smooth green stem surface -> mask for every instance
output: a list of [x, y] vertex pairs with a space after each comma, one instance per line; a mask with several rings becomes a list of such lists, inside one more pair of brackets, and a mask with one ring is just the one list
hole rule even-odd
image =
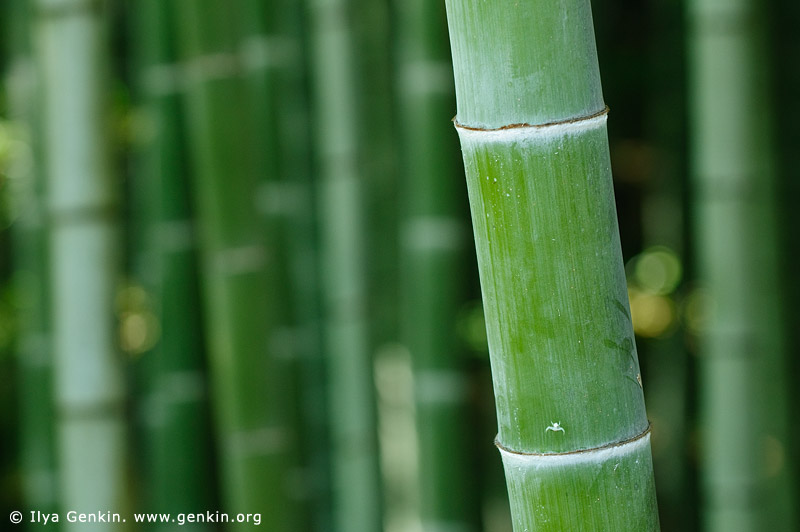
[[695, 195], [698, 272], [709, 300], [709, 319], [700, 337], [701, 367], [701, 424], [703, 436], [702, 482], [705, 499], [702, 513], [705, 527], [711, 531], [791, 530], [795, 519], [787, 465], [783, 458], [787, 440], [789, 418], [785, 396], [784, 332], [781, 327], [781, 288], [777, 274], [775, 183], [767, 77], [766, 29], [762, 5], [748, 0], [721, 2], [707, 0], [690, 3], [691, 116], [693, 140], [692, 173]]
[[319, 172], [318, 186], [324, 345], [327, 361], [330, 416], [333, 521], [335, 532], [371, 532], [381, 528], [381, 498], [374, 405], [374, 390], [367, 310], [365, 237], [364, 179], [358, 163], [359, 103], [356, 99], [356, 76], [354, 50], [354, 30], [349, 18], [350, 0], [309, 0], [313, 93]]
[[472, 0], [448, 0], [448, 19], [453, 60], [459, 123], [475, 127], [496, 128], [514, 124], [540, 124], [589, 115], [602, 109], [602, 96], [589, 1], [568, 0], [554, 5], [544, 0], [479, 2]]
[[305, 524], [315, 532], [326, 532], [332, 529], [330, 491], [330, 456], [329, 419], [324, 356], [321, 331], [320, 285], [318, 240], [315, 228], [317, 221], [313, 193], [311, 126], [309, 118], [308, 70], [306, 62], [306, 36], [303, 23], [305, 5], [295, 0], [281, 0], [275, 7], [274, 33], [273, 37], [284, 53], [273, 71], [276, 123], [280, 134], [275, 137], [276, 148], [280, 155], [280, 171], [281, 187], [285, 194], [281, 198], [281, 211], [284, 216], [288, 270], [288, 283], [294, 328], [294, 348], [298, 356], [300, 388], [299, 412], [304, 424], [302, 442], [306, 482], [305, 491], [310, 506]]
[[[463, 273], [468, 241], [468, 224], [462, 180], [463, 170], [457, 154], [457, 140], [452, 134], [450, 121], [454, 100], [452, 69], [447, 41], [444, 5], [423, 0], [399, 1], [398, 91], [401, 107], [403, 177], [402, 181], [403, 215], [401, 226], [401, 247], [403, 310], [403, 340], [411, 353], [414, 373], [414, 394], [419, 460], [419, 504], [423, 530], [434, 531], [447, 527], [457, 530], [477, 529], [480, 515], [471, 444], [474, 424], [469, 421], [469, 376], [466, 371], [466, 354], [457, 331], [457, 318], [466, 298], [467, 279]], [[450, 150], [441, 148], [445, 139]]]
[[[152, 308], [140, 309], [146, 318], [151, 311], [154, 323], [148, 327], [146, 343], [156, 342], [140, 357], [146, 381], [142, 385], [145, 427], [145, 503], [149, 511], [164, 513], [203, 512], [213, 506], [214, 476], [211, 467], [197, 467], [211, 462], [209, 415], [203, 339], [197, 332], [201, 327], [197, 242], [193, 218], [181, 108], [181, 92], [164, 89], [155, 78], [168, 69], [175, 69], [175, 36], [168, 4], [160, 0], [142, 0], [135, 3], [132, 30], [135, 44], [136, 72], [142, 113], [147, 119], [137, 155], [132, 194], [137, 208], [133, 219], [136, 247], [134, 251], [135, 274], [153, 300]], [[207, 523], [193, 523], [182, 527], [195, 531], [207, 531], [214, 525]], [[159, 529], [164, 530], [174, 525], [162, 524]]]
[[[124, 395], [121, 359], [116, 347], [114, 301], [119, 275], [119, 234], [117, 218], [117, 190], [110, 172], [108, 137], [106, 129], [106, 40], [103, 13], [92, 4], [62, 0], [40, 0], [37, 4], [37, 27], [44, 102], [43, 114], [50, 238], [50, 267], [55, 355], [55, 401], [58, 418], [61, 510], [82, 512], [119, 511], [125, 501], [125, 443], [123, 407]], [[116, 523], [101, 523], [95, 528], [100, 531], [119, 530]], [[83, 524], [63, 523], [66, 530], [80, 530]]]
[[[185, 73], [187, 114], [194, 178], [195, 207], [198, 219], [213, 400], [221, 469], [223, 502], [228, 512], [261, 513], [264, 528], [287, 530], [296, 515], [290, 475], [297, 437], [287, 418], [292, 409], [284, 360], [280, 359], [280, 323], [285, 305], [273, 285], [278, 256], [264, 225], [258, 202], [259, 170], [251, 143], [241, 141], [253, 135], [253, 117], [247, 113], [247, 92], [242, 77], [247, 66], [240, 48], [240, 33], [235, 9], [209, 0], [181, 0], [173, 3]], [[253, 525], [242, 523], [227, 526], [241, 531]]]
[[498, 443], [503, 455], [515, 530], [658, 530], [658, 526], [646, 414], [624, 276], [610, 170], [605, 107], [602, 101], [589, 2], [572, 0], [555, 5], [545, 1], [519, 2], [504, 0], [490, 4], [473, 0], [451, 0], [447, 4], [458, 101], [457, 123], [465, 165], [486, 321], [499, 425]]
[[17, 132], [19, 144], [25, 143], [32, 147], [30, 151], [18, 150], [15, 161], [8, 169], [9, 191], [17, 217], [12, 228], [14, 260], [14, 283], [23, 296], [19, 305], [19, 337], [16, 350], [19, 362], [20, 388], [19, 396], [20, 408], [19, 443], [24, 503], [30, 508], [37, 508], [46, 513], [57, 512], [58, 485], [52, 380], [53, 376], [53, 352], [51, 319], [49, 315], [50, 294], [48, 278], [48, 234], [44, 219], [45, 207], [43, 166], [39, 163], [41, 155], [41, 109], [37, 101], [40, 79], [34, 63], [30, 31], [31, 6], [25, 0], [13, 0], [8, 6], [7, 32], [11, 56], [6, 77], [8, 114]]
[[[571, 132], [565, 127], [487, 132], [460, 130], [472, 208], [498, 413], [500, 442], [505, 446], [523, 452], [562, 452], [592, 448], [625, 440], [643, 432], [647, 426], [623, 274], [610, 174], [604, 116], [599, 116], [590, 130], [576, 124]], [[555, 421], [565, 428], [564, 433], [544, 430]], [[549, 133], [557, 128], [565, 133]]]

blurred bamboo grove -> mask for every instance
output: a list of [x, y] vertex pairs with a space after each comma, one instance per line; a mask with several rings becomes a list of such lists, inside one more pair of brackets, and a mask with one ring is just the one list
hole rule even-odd
[[[492, 443], [497, 427], [465, 179], [453, 118], [456, 106], [444, 0], [5, 0], [0, 5], [0, 403], [0, 529], [12, 529], [11, 512], [23, 511], [22, 530], [38, 530], [30, 511], [61, 516], [47, 528], [79, 531], [174, 530], [176, 523], [136, 525], [134, 513], [259, 515], [259, 523], [194, 522], [179, 527], [197, 531], [432, 532], [511, 532], [511, 520], [501, 461]], [[611, 109], [608, 127], [619, 227], [651, 438], [662, 531], [795, 530], [800, 426], [791, 417], [797, 398], [800, 342], [795, 259], [798, 255], [797, 107], [800, 7], [787, 0], [762, 5], [752, 0], [610, 0], [592, 5], [604, 99]], [[68, 523], [68, 511], [120, 513], [127, 523]], [[525, 9], [540, 9], [541, 0], [527, 0]]]

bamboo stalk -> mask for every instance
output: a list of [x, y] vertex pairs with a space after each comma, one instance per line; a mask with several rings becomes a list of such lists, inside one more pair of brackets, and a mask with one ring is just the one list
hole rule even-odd
[[[125, 497], [124, 467], [125, 453], [123, 405], [124, 395], [121, 361], [116, 348], [113, 305], [119, 272], [118, 248], [117, 191], [110, 170], [105, 118], [106, 40], [103, 14], [97, 2], [73, 0], [40, 0], [36, 3], [39, 53], [44, 99], [43, 112], [48, 203], [55, 362], [55, 398], [59, 439], [61, 509], [81, 512], [120, 511]], [[118, 530], [119, 524], [98, 522], [96, 530]], [[66, 530], [78, 530], [84, 525], [63, 523]]]
[[[239, 50], [241, 36], [235, 10], [212, 0], [181, 0], [173, 3], [184, 64], [191, 154], [195, 170], [194, 183], [202, 259], [202, 270], [216, 426], [221, 457], [223, 503], [229, 512], [261, 513], [263, 526], [271, 530], [290, 529], [297, 513], [289, 476], [297, 438], [285, 414], [291, 411], [291, 388], [280, 357], [278, 326], [286, 303], [276, 296], [273, 274], [278, 258], [264, 230], [264, 221], [257, 204], [259, 178], [251, 143], [247, 142], [254, 130], [245, 102], [247, 95], [242, 78], [248, 63]], [[253, 524], [242, 523], [231, 528], [244, 530]]]
[[17, 349], [20, 377], [20, 460], [23, 478], [23, 500], [27, 506], [49, 514], [57, 511], [57, 471], [52, 382], [53, 378], [53, 353], [51, 320], [48, 314], [49, 304], [47, 244], [48, 240], [44, 218], [45, 205], [43, 173], [39, 164], [41, 129], [41, 114], [37, 107], [37, 99], [40, 89], [31, 46], [31, 7], [23, 0], [14, 0], [7, 5], [10, 60], [6, 80], [9, 119], [20, 128], [18, 142], [32, 149], [18, 151], [8, 173], [12, 189], [11, 194], [17, 216], [12, 227], [12, 236], [15, 267], [14, 282], [18, 284], [22, 300], [19, 311], [19, 336]]
[[456, 121], [464, 157], [486, 319], [499, 425], [498, 444], [504, 464], [515, 530], [658, 530], [649, 434], [626, 291], [612, 189], [606, 127], [589, 2], [573, 0], [554, 5], [543, 1], [522, 3], [504, 0], [488, 4], [474, 0], [447, 1], [458, 110]]
[[[415, 387], [415, 404], [419, 460], [419, 504], [423, 530], [477, 530], [480, 516], [474, 469], [468, 465], [472, 462], [467, 404], [469, 387], [465, 366], [466, 358], [458, 338], [456, 320], [466, 295], [466, 279], [462, 272], [466, 256], [466, 219], [464, 190], [456, 178], [462, 172], [457, 154], [457, 139], [449, 133], [454, 95], [444, 5], [422, 1], [398, 1], [398, 73], [403, 135], [403, 213], [401, 239], [404, 305], [403, 338], [412, 355]], [[450, 149], [442, 149], [443, 139], [447, 139]]]
[[353, 69], [355, 77], [352, 89], [358, 102], [357, 121], [358, 164], [363, 180], [363, 207], [367, 230], [363, 233], [369, 256], [366, 266], [367, 305], [369, 310], [369, 335], [374, 356], [393, 348], [399, 340], [400, 309], [399, 298], [399, 229], [400, 206], [397, 199], [402, 190], [398, 172], [398, 131], [394, 114], [396, 98], [392, 76], [391, 20], [388, 0], [350, 0], [352, 40], [357, 51], [353, 56]]
[[781, 287], [778, 280], [774, 164], [772, 150], [772, 121], [769, 105], [767, 76], [768, 56], [765, 49], [764, 7], [755, 2], [744, 0], [731, 2], [696, 1], [689, 6], [691, 26], [690, 56], [691, 122], [694, 144], [692, 170], [696, 200], [697, 251], [699, 276], [709, 296], [712, 312], [700, 339], [702, 396], [701, 426], [703, 435], [703, 522], [707, 530], [792, 530], [796, 519], [787, 465], [784, 459], [789, 422], [784, 365], [785, 333], [781, 327]]
[[318, 222], [313, 198], [311, 129], [309, 122], [309, 112], [307, 36], [304, 29], [304, 4], [295, 0], [281, 0], [276, 6], [274, 39], [282, 53], [282, 60], [275, 66], [273, 83], [276, 111], [276, 123], [281, 135], [276, 135], [276, 147], [280, 155], [280, 177], [283, 196], [289, 279], [294, 329], [294, 348], [298, 354], [301, 389], [299, 407], [304, 424], [302, 446], [305, 457], [305, 487], [310, 506], [308, 527], [316, 532], [326, 532], [332, 529], [330, 481], [330, 442], [325, 367], [321, 330], [321, 303], [318, 240], [315, 228]]
[[[133, 217], [138, 243], [134, 251], [135, 274], [154, 301], [153, 309], [143, 309], [138, 318], [147, 322], [151, 311], [158, 325], [149, 324], [143, 343], [157, 342], [141, 356], [146, 381], [144, 385], [145, 453], [145, 501], [150, 512], [165, 513], [204, 512], [213, 507], [214, 477], [211, 468], [197, 466], [211, 463], [208, 400], [202, 336], [196, 333], [202, 328], [197, 263], [197, 247], [181, 118], [181, 91], [159, 84], [158, 77], [169, 69], [175, 70], [174, 24], [167, 4], [160, 0], [143, 0], [136, 3], [132, 13], [134, 24], [132, 28], [137, 82], [145, 124], [133, 182], [134, 204], [138, 206]], [[208, 530], [213, 526], [207, 522], [187, 525], [193, 530]]]
[[[243, 77], [251, 134], [241, 141], [249, 143], [253, 158], [252, 167], [258, 178], [256, 193], [257, 210], [260, 217], [265, 245], [271, 250], [272, 258], [266, 272], [272, 310], [271, 321], [273, 330], [270, 343], [276, 375], [280, 375], [281, 394], [283, 401], [282, 417], [296, 442], [285, 455], [287, 474], [292, 478], [301, 478], [305, 464], [300, 461], [305, 458], [302, 436], [303, 425], [299, 410], [302, 393], [299, 378], [299, 346], [304, 339], [298, 337], [295, 324], [293, 295], [290, 282], [288, 244], [290, 237], [290, 215], [296, 199], [294, 189], [283, 181], [282, 167], [284, 155], [281, 149], [281, 137], [284, 133], [278, 120], [280, 109], [284, 102], [277, 97], [281, 70], [293, 65], [297, 56], [285, 40], [277, 36], [279, 3], [259, 0], [245, 0], [240, 5], [237, 20], [239, 39], [239, 54], [242, 59]], [[293, 506], [291, 512], [287, 512], [281, 524], [281, 530], [308, 530], [309, 517], [306, 508], [308, 491], [296, 483], [287, 485], [287, 493]]]
[[338, 532], [373, 532], [381, 528], [381, 497], [375, 422], [374, 399], [365, 281], [365, 236], [364, 179], [358, 162], [359, 106], [356, 100], [356, 73], [353, 47], [354, 29], [348, 19], [350, 0], [309, 0], [313, 115], [319, 166], [318, 189], [323, 312], [323, 333], [327, 362], [331, 441], [332, 489], [332, 506], [334, 529]]

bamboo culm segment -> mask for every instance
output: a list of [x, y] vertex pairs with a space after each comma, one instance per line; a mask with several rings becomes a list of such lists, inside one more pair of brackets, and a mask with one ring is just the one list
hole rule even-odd
[[[285, 303], [276, 296], [273, 276], [279, 261], [256, 202], [259, 175], [265, 170], [256, 165], [251, 145], [238, 140], [252, 134], [252, 117], [244, 112], [248, 106], [231, 106], [231, 102], [246, 101], [247, 94], [238, 71], [216, 77], [208, 76], [189, 86], [185, 94], [191, 157], [195, 166], [193, 191], [198, 222], [209, 353], [216, 430], [219, 441], [223, 505], [231, 512], [261, 512], [266, 530], [292, 530], [298, 504], [290, 489], [296, 434], [286, 417], [291, 410], [286, 364], [278, 355], [278, 334]], [[202, 65], [207, 57], [231, 57], [239, 49], [241, 38], [233, 13], [214, 1], [170, 1], [178, 27], [180, 59]], [[243, 530], [247, 523], [229, 525], [232, 530]]]
[[599, 71], [589, 1], [561, 1], [556, 9], [547, 0], [477, 2], [473, 0], [446, 0], [452, 52], [457, 102], [457, 115], [461, 123], [473, 127], [492, 129], [514, 124], [542, 124], [589, 115], [603, 108]]
[[397, 31], [400, 114], [403, 134], [401, 157], [403, 162], [401, 248], [403, 311], [403, 339], [413, 357], [419, 481], [419, 511], [423, 530], [477, 530], [480, 519], [477, 487], [472, 480], [472, 446], [463, 444], [473, 434], [466, 367], [467, 358], [460, 345], [456, 320], [466, 296], [466, 277], [462, 274], [468, 243], [464, 205], [465, 193], [460, 177], [463, 171], [457, 153], [457, 141], [450, 128], [454, 98], [443, 4], [424, 0], [408, 0], [398, 3]]
[[[497, 405], [500, 443], [519, 452], [547, 453], [589, 449], [629, 439], [647, 427], [622, 265], [606, 138], [605, 114], [588, 120], [539, 128], [531, 127], [485, 132], [459, 128], [475, 231]], [[546, 430], [556, 422], [562, 430]]]
[[[500, 445], [505, 448], [504, 459], [515, 530], [651, 530], [658, 529], [649, 442], [619, 447], [613, 465], [607, 460], [586, 461], [553, 468], [521, 467], [515, 453], [553, 454], [600, 448], [629, 440], [645, 432], [648, 426], [624, 278], [609, 161], [604, 112], [582, 119], [545, 126], [483, 131], [459, 127], [473, 218], [497, 407]], [[614, 496], [628, 502], [637, 512], [617, 508]]]
[[500, 450], [510, 491], [520, 495], [510, 499], [515, 530], [558, 531], [573, 530], [640, 531], [653, 530], [654, 524], [652, 516], [656, 514], [654, 487], [652, 480], [652, 464], [650, 448], [650, 431], [633, 440], [622, 444], [584, 452], [549, 455], [526, 455]]
[[691, 30], [690, 76], [692, 153], [697, 274], [714, 309], [698, 340], [701, 383], [700, 412], [703, 445], [701, 478], [704, 495], [702, 518], [704, 530], [732, 532], [796, 530], [796, 497], [786, 462], [765, 475], [767, 440], [777, 448], [787, 448], [790, 417], [785, 399], [786, 331], [782, 330], [782, 282], [777, 245], [779, 230], [775, 204], [776, 198], [768, 60], [764, 11], [757, 1], [718, 2], [706, 0], [687, 4]]
[[348, 16], [354, 4], [346, 0], [308, 0], [312, 58], [312, 108], [316, 113], [319, 172], [317, 197], [319, 201], [320, 247], [324, 349], [328, 358], [328, 383], [331, 448], [331, 470], [333, 529], [337, 532], [370, 532], [381, 528], [380, 476], [378, 465], [373, 386], [365, 278], [364, 174], [359, 164], [359, 127], [357, 116], [361, 108], [355, 99], [356, 79], [353, 49], [354, 29]]
[[606, 127], [606, 109], [603, 103], [589, 0], [566, 0], [562, 2], [498, 0], [489, 4], [472, 0], [447, 0], [458, 105], [456, 122], [465, 166], [486, 322], [499, 426], [498, 441], [504, 461], [514, 528], [517, 532], [560, 530], [658, 531], [648, 427], [625, 280], [614, 201]]
[[[40, 0], [37, 4], [38, 48], [43, 90], [44, 153], [46, 160], [46, 186], [48, 193], [49, 246], [54, 356], [54, 399], [57, 412], [61, 508], [91, 513], [99, 508], [118, 509], [126, 498], [124, 421], [123, 404], [125, 395], [121, 363], [116, 350], [113, 323], [114, 298], [119, 274], [119, 233], [116, 214], [117, 192], [110, 171], [107, 135], [104, 125], [106, 40], [104, 17], [100, 12], [82, 4], [68, 5], [64, 2]], [[97, 526], [100, 531], [120, 530], [118, 524], [109, 523]], [[79, 530], [81, 525], [64, 523], [65, 530]]]
[[24, 502], [30, 508], [36, 508], [45, 513], [57, 512], [58, 495], [55, 430], [52, 421], [54, 414], [52, 386], [53, 375], [52, 332], [51, 321], [48, 311], [50, 304], [50, 292], [47, 286], [48, 266], [47, 234], [43, 213], [45, 207], [43, 167], [35, 162], [41, 158], [41, 107], [37, 101], [41, 82], [34, 64], [30, 40], [32, 7], [24, 0], [13, 0], [7, 4], [10, 59], [5, 79], [9, 119], [29, 124], [27, 132], [33, 148], [32, 164], [12, 164], [8, 170], [9, 193], [19, 214], [12, 227], [13, 255], [15, 265], [14, 280], [28, 294], [19, 305], [18, 318], [19, 322], [18, 357], [20, 402], [19, 429], [20, 469]]

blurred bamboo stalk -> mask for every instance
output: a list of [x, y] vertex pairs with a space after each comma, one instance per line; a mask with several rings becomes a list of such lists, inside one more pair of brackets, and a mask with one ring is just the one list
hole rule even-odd
[[[174, 26], [168, 4], [161, 0], [142, 0], [131, 5], [133, 23], [131, 27], [137, 91], [140, 95], [141, 136], [133, 182], [135, 250], [134, 263], [137, 277], [149, 296], [154, 299], [153, 308], [140, 308], [123, 319], [123, 332], [128, 324], [144, 323], [144, 331], [130, 341], [129, 349], [142, 356], [144, 370], [145, 468], [145, 504], [149, 511], [163, 513], [205, 512], [214, 506], [214, 478], [211, 456], [207, 390], [202, 336], [196, 333], [202, 328], [197, 261], [197, 248], [182, 124], [181, 92], [177, 86], [163, 83], [163, 72], [176, 69]], [[191, 530], [212, 530], [212, 523], [186, 524]], [[160, 524], [155, 528], [170, 529], [173, 524]]]
[[356, 52], [353, 59], [355, 77], [353, 88], [358, 106], [357, 116], [358, 148], [357, 160], [363, 183], [364, 216], [368, 221], [364, 235], [364, 246], [368, 251], [365, 269], [370, 341], [374, 358], [395, 348], [400, 340], [399, 265], [400, 181], [398, 177], [398, 149], [399, 133], [395, 116], [397, 97], [395, 93], [392, 37], [394, 29], [390, 12], [390, 0], [350, 0], [352, 39]]
[[[89, 513], [104, 509], [118, 512], [126, 501], [124, 393], [120, 355], [117, 351], [113, 307], [119, 275], [119, 234], [117, 185], [111, 174], [106, 117], [107, 43], [102, 3], [79, 0], [39, 0], [35, 3], [39, 61], [42, 76], [44, 144], [50, 239], [50, 259], [55, 357], [55, 399], [59, 438], [61, 508]], [[119, 523], [97, 523], [96, 530], [119, 530]], [[83, 525], [63, 523], [66, 530], [80, 530]]]
[[274, 46], [281, 50], [280, 59], [273, 67], [273, 88], [277, 130], [275, 146], [279, 153], [281, 202], [285, 226], [286, 248], [293, 317], [293, 348], [297, 353], [299, 362], [300, 392], [299, 412], [303, 420], [304, 483], [309, 505], [309, 528], [315, 532], [329, 532], [332, 528], [331, 515], [329, 414], [328, 410], [325, 368], [321, 332], [321, 303], [316, 210], [314, 206], [313, 185], [311, 171], [312, 152], [309, 113], [307, 37], [304, 22], [305, 4], [294, 0], [282, 0], [276, 4], [273, 27]]
[[[216, 427], [221, 456], [223, 503], [228, 512], [261, 513], [263, 527], [273, 530], [292, 530], [297, 517], [297, 501], [292, 488], [291, 475], [297, 437], [288, 417], [292, 411], [291, 392], [280, 350], [282, 317], [287, 306], [277, 293], [273, 278], [280, 258], [264, 228], [264, 219], [258, 205], [259, 169], [249, 140], [256, 130], [246, 105], [247, 93], [243, 78], [248, 68], [257, 67], [240, 47], [242, 34], [235, 10], [212, 0], [178, 0], [173, 3], [184, 65], [191, 152], [195, 170], [194, 186], [200, 235], [205, 302]], [[244, 523], [230, 528], [243, 530], [253, 525]]]
[[[262, 226], [263, 238], [273, 257], [267, 270], [270, 299], [273, 305], [279, 302], [279, 311], [272, 316], [274, 330], [270, 342], [270, 346], [278, 374], [282, 376], [280, 393], [285, 399], [282, 415], [290, 427], [295, 441], [286, 459], [291, 466], [289, 472], [292, 482], [286, 487], [297, 505], [307, 505], [309, 492], [301, 482], [306, 464], [306, 454], [302, 435], [305, 428], [300, 413], [304, 390], [300, 378], [301, 363], [299, 347], [302, 341], [296, 327], [295, 302], [290, 275], [291, 260], [289, 255], [290, 223], [298, 199], [292, 186], [284, 181], [282, 169], [284, 162], [281, 137], [284, 133], [278, 119], [283, 101], [279, 99], [280, 77], [285, 69], [300, 66], [295, 63], [299, 57], [286, 40], [278, 36], [280, 7], [279, 2], [264, 2], [260, 0], [245, 0], [240, 3], [237, 19], [239, 36], [239, 51], [243, 68], [243, 79], [251, 134], [243, 141], [249, 144], [253, 159], [253, 170], [257, 176], [256, 203]], [[304, 506], [293, 519], [282, 524], [283, 529], [308, 530], [311, 519]]]
[[504, 463], [515, 531], [607, 530], [658, 531], [649, 432], [626, 291], [610, 171], [605, 108], [602, 97], [589, 1], [571, 0], [556, 5], [542, 0], [524, 3], [507, 0], [486, 4], [477, 0], [448, 0], [447, 5], [455, 77], [458, 113], [456, 118], [466, 169], [492, 365], [499, 426], [497, 443]]
[[696, 223], [698, 272], [708, 297], [708, 322], [701, 338], [701, 423], [703, 446], [704, 527], [711, 531], [794, 530], [796, 520], [786, 458], [788, 422], [785, 373], [785, 334], [781, 322], [781, 289], [777, 266], [776, 206], [772, 134], [763, 5], [747, 0], [724, 2], [701, 0], [689, 4], [690, 36], [690, 83]]
[[464, 206], [466, 198], [458, 176], [462, 173], [458, 156], [458, 144], [450, 123], [455, 99], [444, 5], [421, 0], [397, 1], [398, 25], [398, 94], [401, 104], [403, 152], [403, 211], [401, 245], [404, 340], [413, 357], [419, 464], [419, 502], [423, 531], [430, 532], [441, 530], [479, 530], [480, 507], [476, 488], [478, 475], [472, 466], [471, 443], [467, 407], [469, 384], [465, 369], [465, 357], [458, 334], [456, 321], [466, 296], [464, 265], [466, 258], [467, 231]]
[[40, 163], [41, 115], [37, 100], [41, 89], [31, 46], [31, 5], [24, 0], [13, 0], [5, 7], [9, 15], [6, 26], [10, 58], [6, 80], [8, 91], [8, 115], [14, 126], [20, 129], [17, 133], [27, 149], [18, 151], [9, 172], [14, 208], [18, 215], [13, 226], [13, 237], [15, 266], [14, 281], [18, 285], [21, 296], [19, 315], [20, 329], [17, 349], [20, 374], [20, 432], [21, 466], [23, 478], [23, 497], [27, 506], [48, 513], [56, 512], [58, 500], [55, 428], [53, 424], [53, 353], [51, 320], [48, 314], [50, 295], [48, 276], [48, 236], [45, 224], [45, 198], [43, 169]]
[[359, 124], [354, 43], [355, 36], [350, 17], [352, 4], [349, 0], [309, 0], [313, 124], [319, 169], [318, 189], [324, 348], [327, 356], [331, 446], [333, 524], [335, 532], [373, 532], [381, 529], [381, 495], [378, 465], [373, 382], [365, 281], [366, 268], [365, 183], [358, 161]]

